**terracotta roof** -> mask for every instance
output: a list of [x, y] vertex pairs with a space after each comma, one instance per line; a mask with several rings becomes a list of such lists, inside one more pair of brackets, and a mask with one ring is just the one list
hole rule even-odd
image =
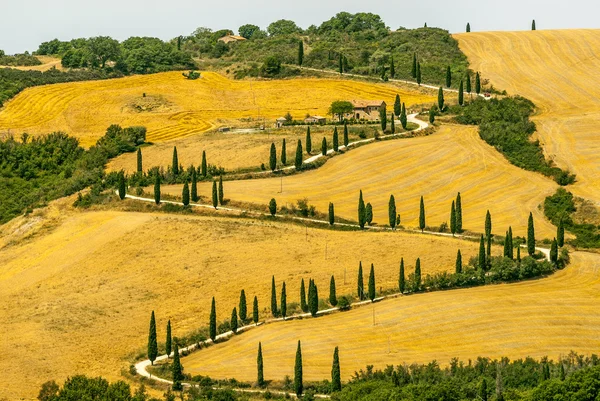
[[355, 109], [356, 108], [377, 107], [381, 107], [384, 102], [383, 100], [352, 100], [351, 102]]

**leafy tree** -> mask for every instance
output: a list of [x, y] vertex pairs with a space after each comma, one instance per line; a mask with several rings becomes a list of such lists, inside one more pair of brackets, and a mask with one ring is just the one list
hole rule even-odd
[[354, 112], [354, 107], [352, 103], [348, 101], [343, 101], [339, 100], [331, 103], [328, 113], [334, 117], [338, 117], [340, 123], [342, 122], [345, 115]]
[[395, 66], [393, 56], [391, 57], [390, 72], [390, 76], [391, 78], [395, 78]]
[[365, 220], [367, 224], [371, 225], [373, 218], [373, 212], [372, 205], [369, 203], [367, 203], [365, 211]]
[[397, 94], [395, 98], [394, 107], [394, 116], [395, 114], [398, 118], [400, 116], [401, 110], [401, 103], [399, 94]]
[[417, 60], [416, 53], [413, 53], [413, 59], [411, 73], [412, 78], [417, 78]]
[[258, 26], [250, 24], [246, 24], [239, 27], [238, 30], [239, 35], [247, 39], [251, 39], [252, 37], [255, 33], [260, 31], [260, 29]]
[[403, 102], [402, 106], [400, 118], [400, 121], [403, 129], [406, 129], [407, 127], [407, 117], [405, 104]]
[[463, 231], [462, 226], [462, 204], [460, 192], [457, 194], [456, 203], [456, 231], [457, 233], [461, 233]]
[[357, 291], [358, 297], [361, 301], [365, 299], [364, 284], [363, 277], [363, 273], [362, 262], [359, 262], [358, 279], [357, 287]]
[[302, 155], [303, 152], [301, 140], [298, 140], [295, 158], [295, 169], [299, 171], [302, 167], [303, 162]]
[[220, 176], [219, 179], [218, 190], [218, 194], [219, 204], [222, 205], [224, 204], [224, 192], [222, 176]]
[[149, 331], [148, 343], [147, 352], [148, 358], [151, 362], [151, 365], [156, 360], [158, 353], [157, 337], [156, 328], [156, 324], [154, 311], [152, 311], [150, 322]]
[[469, 73], [467, 73], [466, 78], [466, 92], [470, 94], [471, 92], [471, 78]]
[[480, 76], [479, 72], [476, 73], [475, 84], [475, 90], [478, 95], [481, 93], [481, 85]]
[[277, 160], [276, 149], [274, 143], [272, 143], [270, 149], [270, 157], [269, 161], [270, 169], [273, 171], [275, 171], [277, 167]]
[[155, 179], [154, 190], [154, 198], [155, 202], [157, 205], [160, 204], [161, 199], [160, 180], [160, 176], [161, 175], [157, 174]]
[[332, 379], [331, 383], [333, 392], [340, 391], [342, 387], [341, 382], [340, 364], [339, 359], [339, 351], [336, 345], [333, 356], [332, 371], [331, 370]]
[[440, 87], [438, 93], [438, 107], [441, 113], [444, 109], [444, 96], [443, 89], [444, 88]]
[[273, 198], [272, 198], [269, 203], [269, 211], [272, 216], [276, 216], [275, 215], [277, 211], [277, 204], [275, 199]]
[[141, 148], [138, 148], [137, 153], [137, 172], [141, 173], [142, 171], [143, 173], [142, 155]]
[[125, 198], [126, 194], [126, 187], [124, 173], [125, 172], [121, 171], [118, 176], [118, 194], [120, 199], [122, 200]]
[[281, 60], [276, 56], [268, 56], [264, 61], [261, 67], [261, 75], [268, 77], [273, 77], [278, 75], [281, 71]]
[[285, 282], [283, 282], [281, 294], [281, 298], [280, 315], [285, 319], [287, 315], [287, 303], [286, 286]]
[[328, 215], [329, 219], [329, 224], [333, 226], [335, 222], [335, 215], [334, 208], [334, 204], [330, 202], [329, 205]]
[[303, 278], [301, 281], [300, 294], [300, 298], [301, 310], [304, 312], [308, 312], [309, 308], [306, 300], [306, 296], [305, 283]]
[[479, 389], [479, 399], [483, 401], [487, 401], [488, 399], [487, 381], [486, 381], [485, 377], [483, 377]]
[[238, 318], [237, 309], [234, 307], [232, 311], [230, 322], [230, 326], [233, 333], [235, 334], [237, 333], [238, 325]]
[[301, 343], [299, 340], [298, 343], [295, 361], [294, 378], [294, 391], [299, 398], [303, 394], [303, 371], [302, 360]]
[[175, 343], [174, 348], [174, 354], [172, 368], [172, 377], [173, 385], [172, 387], [174, 391], [183, 391], [183, 387], [182, 382], [184, 380], [183, 367], [180, 360], [179, 347], [176, 341]]
[[363, 198], [362, 190], [360, 190], [360, 192], [358, 204], [358, 220], [360, 228], [363, 229], [366, 222], [366, 209], [365, 204]]
[[247, 318], [247, 308], [246, 295], [244, 290], [242, 289], [240, 294], [239, 307], [239, 317], [242, 322], [245, 322]]
[[459, 85], [458, 102], [461, 107], [464, 103], [464, 96], [463, 81], [461, 80]]
[[336, 306], [338, 302], [336, 294], [336, 286], [334, 277], [332, 274], [330, 281], [329, 303], [334, 307]]
[[256, 296], [254, 297], [253, 306], [253, 321], [256, 325], [258, 323], [259, 317], [259, 313], [258, 300]]
[[259, 343], [257, 359], [257, 383], [259, 387], [263, 387], [265, 384], [264, 375], [264, 371], [262, 351], [262, 345], [260, 341]]
[[217, 334], [216, 307], [215, 298], [213, 297], [212, 299], [210, 316], [209, 323], [209, 335], [213, 343], [216, 339]]
[[484, 241], [484, 237], [485, 236], [481, 235], [480, 242], [479, 250], [478, 263], [478, 267], [483, 271], [487, 270], [486, 269], [486, 254]]
[[306, 148], [307, 154], [309, 154], [310, 156], [312, 149], [312, 143], [311, 136], [310, 127], [311, 126], [307, 127], [306, 140]]
[[187, 182], [187, 180], [184, 184], [182, 191], [182, 202], [184, 206], [188, 206], [190, 202], [190, 195], [189, 186]]
[[213, 181], [212, 192], [212, 203], [214, 208], [217, 209], [218, 203], [218, 199], [217, 182], [215, 181]]
[[564, 226], [563, 219], [561, 218], [558, 225], [557, 232], [557, 243], [559, 247], [560, 247], [564, 246]]
[[452, 201], [450, 216], [450, 229], [453, 236], [456, 232], [456, 212], [455, 203], [456, 202]]
[[471, 32], [471, 30], [470, 23], [467, 23], [466, 27], [466, 31], [467, 33]]
[[421, 287], [421, 267], [420, 258], [417, 258], [416, 262], [414, 278], [414, 291], [420, 291]]
[[169, 319], [168, 321], [166, 331], [166, 338], [165, 347], [167, 358], [168, 360], [170, 353], [171, 355], [172, 347], [172, 342], [171, 323]]
[[423, 196], [421, 196], [420, 203], [419, 223], [419, 227], [423, 233], [423, 231], [426, 226], [425, 209]]
[[446, 73], [446, 87], [450, 88], [451, 87], [452, 77], [450, 66], [447, 66]]
[[551, 244], [550, 255], [550, 261], [554, 264], [556, 265], [558, 261], [558, 246], [556, 238], [554, 238]]
[[456, 274], [458, 274], [462, 273], [462, 257], [461, 252], [462, 251], [458, 250], [456, 260], [455, 266], [455, 270]]
[[389, 224], [392, 229], [395, 229], [396, 225], [396, 221], [397, 213], [395, 199], [393, 195], [390, 195], [390, 198], [388, 204], [388, 212]]
[[304, 55], [304, 47], [303, 42], [304, 41], [300, 40], [298, 46], [298, 64], [300, 67], [303, 63]]
[[399, 279], [399, 290], [401, 294], [403, 294], [405, 290], [406, 285], [405, 274], [405, 270], [404, 261], [402, 257], [400, 262]]
[[368, 290], [368, 294], [370, 301], [374, 301], [376, 294], [375, 281], [375, 277], [374, 266], [375, 265], [371, 264], [371, 269], [369, 277]]
[[117, 61], [121, 53], [121, 48], [118, 41], [109, 37], [103, 36], [89, 38], [87, 48], [91, 62], [92, 67], [98, 67], [103, 69], [108, 61]]
[[528, 253], [531, 257], [535, 252], [535, 232], [533, 218], [531, 211], [528, 219], [527, 240], [527, 247]]
[[174, 175], [178, 175], [179, 173], [179, 164], [178, 159], [177, 148], [175, 147], [173, 148], [172, 167], [172, 171]]
[[382, 107], [379, 110], [379, 117], [381, 125], [382, 130], [384, 133], [387, 127], [387, 116], [386, 109]]
[[204, 150], [202, 153], [201, 172], [202, 176], [205, 177], [207, 176], [207, 162], [206, 153]]
[[339, 144], [337, 127], [334, 128], [333, 139], [333, 148], [334, 152], [338, 152], [339, 150]]
[[432, 107], [432, 109], [429, 110], [429, 122], [430, 124], [434, 124], [435, 120], [435, 112]]
[[278, 316], [277, 298], [276, 293], [276, 289], [274, 276], [272, 276], [271, 300], [271, 311], [273, 316], [276, 317]]
[[323, 156], [326, 156], [327, 154], [327, 142], [325, 136], [322, 141], [322, 147], [321, 151]]
[[349, 144], [348, 129], [347, 124], [345, 121], [344, 124], [343, 141], [345, 149], [347, 150]]
[[416, 79], [419, 86], [420, 86], [422, 82], [422, 78], [421, 67], [420, 63], [421, 62], [417, 63], [417, 75]]
[[536, 29], [536, 23], [534, 19], [532, 22], [532, 31], [535, 31]]
[[199, 199], [197, 191], [197, 177], [196, 170], [194, 167], [192, 170], [191, 195], [191, 200], [196, 203]]

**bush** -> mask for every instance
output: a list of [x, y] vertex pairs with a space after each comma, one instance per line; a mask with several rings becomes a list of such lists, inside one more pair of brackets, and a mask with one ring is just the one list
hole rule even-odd
[[346, 311], [351, 309], [351, 303], [350, 299], [346, 296], [340, 296], [342, 297], [338, 297], [338, 308], [342, 311]]

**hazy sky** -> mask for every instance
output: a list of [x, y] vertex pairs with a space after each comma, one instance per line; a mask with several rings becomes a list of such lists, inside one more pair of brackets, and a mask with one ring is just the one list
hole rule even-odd
[[312, 24], [318, 25], [340, 11], [357, 12], [370, 12], [379, 14], [390, 28], [422, 26], [425, 21], [431, 26], [441, 27], [454, 32], [462, 32], [467, 22], [471, 23], [472, 31], [529, 29], [532, 19], [536, 19], [538, 29], [580, 28], [599, 28], [600, 0], [400, 0], [388, 1], [345, 0], [280, 0], [223, 0], [219, 1], [191, 0], [166, 1], [160, 0], [0, 0], [2, 13], [0, 19], [0, 48], [10, 53], [36, 50], [39, 43], [56, 38], [67, 40], [78, 37], [105, 35], [122, 40], [132, 36], [152, 36], [167, 39], [193, 32], [197, 27], [204, 26], [214, 29], [228, 28], [236, 31], [239, 26], [246, 23], [254, 23], [264, 29], [269, 23], [278, 19], [291, 19], [304, 28]]

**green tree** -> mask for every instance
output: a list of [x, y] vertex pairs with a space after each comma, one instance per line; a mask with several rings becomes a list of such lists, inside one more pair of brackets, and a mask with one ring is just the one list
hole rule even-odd
[[242, 289], [240, 294], [239, 305], [239, 317], [242, 322], [245, 322], [247, 318], [247, 303], [245, 291]]
[[260, 341], [259, 343], [257, 359], [257, 383], [259, 387], [263, 387], [265, 384], [264, 375], [264, 371], [262, 351], [262, 345]]
[[345, 115], [354, 111], [354, 107], [352, 103], [348, 101], [343, 101], [339, 100], [341, 101], [336, 101], [332, 102], [328, 111], [328, 114], [332, 115], [333, 117], [337, 116], [341, 124]]
[[119, 197], [121, 200], [125, 199], [126, 193], [126, 188], [124, 172], [120, 171], [118, 177], [118, 193]]
[[389, 224], [392, 229], [395, 229], [396, 225], [397, 212], [396, 207], [395, 199], [393, 195], [390, 195], [390, 198], [388, 204], [388, 212]]
[[365, 299], [364, 285], [363, 274], [362, 262], [359, 262], [358, 279], [357, 288], [357, 292], [359, 300], [361, 301]]
[[508, 257], [511, 259], [515, 258], [514, 257], [514, 253], [513, 236], [512, 227], [509, 227], [508, 233], [509, 243], [509, 252]]
[[338, 304], [336, 293], [336, 288], [335, 279], [333, 275], [332, 275], [330, 280], [330, 284], [329, 303], [334, 307]]
[[397, 94], [395, 98], [394, 107], [394, 115], [398, 117], [400, 116], [401, 110], [401, 103], [399, 94]]
[[156, 324], [154, 311], [152, 311], [151, 316], [149, 328], [148, 344], [147, 351], [148, 358], [151, 362], [151, 365], [156, 360], [158, 353], [157, 337], [156, 328]]
[[216, 307], [215, 298], [213, 297], [212, 299], [210, 316], [209, 323], [209, 333], [210, 337], [213, 342], [216, 340], [217, 332], [217, 326]]
[[168, 321], [166, 331], [166, 338], [165, 347], [167, 358], [168, 360], [170, 353], [171, 355], [172, 347], [172, 342], [171, 323], [169, 319]]
[[219, 179], [218, 190], [218, 194], [219, 204], [222, 206], [224, 203], [224, 192], [222, 176], [220, 176]]
[[403, 294], [406, 286], [405, 271], [404, 261], [402, 257], [400, 262], [399, 277], [399, 290], [401, 294]]
[[237, 333], [238, 325], [238, 318], [237, 309], [234, 307], [232, 311], [230, 322], [230, 326], [233, 333], [235, 334]]
[[298, 65], [302, 67], [304, 55], [304, 48], [303, 41], [301, 40], [299, 41], [298, 54]]
[[557, 264], [558, 260], [558, 246], [556, 238], [554, 238], [551, 244], [550, 255], [550, 261], [555, 265]]
[[294, 21], [282, 19], [272, 23], [267, 27], [267, 31], [270, 36], [274, 36], [289, 35], [302, 32], [302, 29], [298, 27]]
[[333, 138], [333, 142], [332, 140], [333, 146], [333, 150], [336, 152], [340, 151], [339, 150], [339, 149], [338, 131], [336, 126], [334, 129]]
[[419, 86], [421, 85], [422, 81], [421, 67], [420, 63], [421, 62], [417, 63], [417, 74], [416, 79]]
[[429, 110], [429, 122], [430, 124], [434, 124], [435, 120], [435, 112], [432, 107], [432, 109]]
[[536, 23], [534, 19], [532, 22], [532, 31], [535, 31], [536, 29]]
[[504, 241], [504, 249], [503, 256], [508, 258], [510, 254], [509, 246], [510, 243], [508, 231], [506, 231], [506, 233]]
[[275, 199], [273, 198], [272, 198], [269, 203], [269, 211], [272, 216], [276, 216], [275, 215], [277, 211], [277, 204]]
[[451, 87], [452, 79], [451, 69], [450, 66], [447, 66], [446, 73], [446, 87], [450, 88]]
[[365, 210], [365, 220], [368, 225], [371, 225], [373, 218], [373, 212], [372, 205], [369, 203], [367, 203]]
[[461, 107], [464, 103], [464, 96], [463, 81], [461, 80], [459, 85], [458, 102]]
[[338, 63], [340, 76], [344, 72], [343, 65], [343, 57], [340, 53]]
[[282, 285], [281, 296], [280, 315], [283, 317], [284, 321], [287, 316], [287, 300], [286, 287], [285, 280]]
[[481, 93], [481, 83], [480, 76], [479, 72], [476, 73], [475, 84], [475, 90], [478, 95]]
[[414, 278], [414, 291], [420, 291], [421, 287], [421, 267], [420, 258], [417, 258], [416, 262]]
[[339, 361], [339, 351], [337, 345], [334, 350], [333, 358], [332, 369], [331, 373], [332, 379], [331, 383], [333, 392], [341, 391], [342, 386], [341, 383], [340, 362]]
[[154, 198], [155, 202], [157, 205], [160, 204], [161, 200], [160, 178], [160, 176], [157, 171], [157, 174], [155, 178], [154, 191]]
[[393, 135], [396, 131], [395, 126], [395, 118], [394, 114], [392, 114], [390, 120], [390, 130]]
[[486, 213], [485, 224], [485, 233], [487, 244], [487, 252], [486, 252], [488, 259], [491, 255], [491, 246], [492, 228], [492, 224], [491, 215], [488, 209]]
[[466, 78], [466, 92], [470, 94], [471, 92], [471, 80], [470, 75], [471, 74], [467, 73]]
[[188, 206], [190, 202], [190, 195], [189, 186], [187, 182], [187, 180], [184, 184], [182, 192], [182, 202], [184, 206]]
[[327, 154], [327, 142], [325, 136], [322, 141], [322, 148], [321, 150], [322, 156], [326, 156]]
[[413, 53], [413, 59], [411, 73], [412, 78], [417, 78], [417, 60], [416, 53]]
[[109, 37], [103, 36], [90, 38], [88, 41], [87, 51], [90, 58], [92, 67], [99, 67], [103, 69], [108, 61], [118, 61], [121, 54], [121, 48], [118, 41]]
[[310, 156], [312, 149], [312, 143], [311, 136], [310, 127], [311, 126], [307, 127], [306, 140], [306, 148], [307, 154], [309, 154]]
[[366, 222], [366, 209], [365, 204], [363, 198], [362, 190], [360, 190], [359, 200], [358, 205], [358, 220], [360, 228], [363, 229]]
[[287, 154], [286, 143], [286, 139], [284, 138], [282, 142], [281, 159], [281, 163], [285, 166], [287, 163]]
[[335, 215], [334, 208], [334, 204], [330, 202], [329, 205], [328, 215], [329, 219], [329, 224], [333, 226], [335, 221]]
[[484, 240], [484, 236], [482, 235], [481, 234], [479, 250], [478, 263], [478, 267], [483, 271], [487, 270], [486, 269], [486, 256]]
[[318, 309], [318, 290], [316, 285], [312, 279], [309, 281], [308, 302], [309, 311], [314, 318], [317, 315]]
[[519, 262], [520, 264], [521, 260], [520, 249], [521, 249], [520, 245], [518, 245], [517, 248], [517, 262]]
[[260, 31], [260, 27], [250, 24], [246, 24], [241, 26], [238, 28], [239, 35], [247, 39], [251, 39], [252, 37], [255, 33]]
[[371, 269], [369, 277], [368, 288], [368, 293], [369, 299], [373, 302], [375, 298], [376, 294], [375, 281], [375, 277], [374, 266], [375, 265], [371, 264]]
[[191, 200], [196, 203], [199, 199], [197, 191], [197, 175], [196, 170], [194, 167], [192, 170], [191, 195]]
[[456, 202], [452, 201], [450, 216], [450, 229], [453, 236], [455, 235], [456, 231], [456, 212], [455, 203]]
[[528, 253], [531, 257], [535, 252], [535, 233], [533, 217], [531, 211], [528, 219], [527, 240], [527, 247]]
[[300, 298], [301, 310], [306, 313], [309, 310], [308, 305], [306, 299], [306, 292], [304, 279], [301, 280], [300, 294]]
[[302, 154], [303, 152], [301, 140], [298, 140], [295, 158], [295, 169], [297, 170], [301, 170], [303, 162]]
[[344, 124], [343, 141], [345, 149], [347, 150], [349, 143], [349, 136], [347, 124], [345, 121]]
[[424, 200], [423, 196], [421, 196], [420, 203], [419, 223], [419, 227], [423, 233], [425, 226], [426, 228], [426, 222], [425, 211]]
[[387, 127], [387, 116], [386, 109], [382, 107], [379, 110], [379, 116], [381, 127], [383, 132], [385, 132]]
[[142, 155], [141, 148], [138, 148], [137, 153], [137, 172], [141, 173], [142, 171], [143, 173]]
[[462, 204], [460, 192], [457, 194], [456, 203], [456, 231], [457, 233], [461, 233], [463, 231], [462, 226]]
[[438, 107], [441, 113], [444, 109], [444, 96], [443, 89], [441, 86], [438, 91]]
[[298, 343], [295, 361], [294, 378], [294, 391], [299, 398], [303, 394], [303, 371], [302, 360], [301, 343], [299, 340]]
[[183, 367], [180, 360], [179, 348], [177, 342], [175, 342], [174, 349], [174, 354], [172, 368], [171, 366], [172, 372], [172, 377], [173, 385], [172, 387], [174, 391], [183, 391], [183, 387], [182, 382], [184, 380]]
[[456, 259], [455, 268], [455, 272], [458, 274], [462, 273], [462, 257], [461, 252], [462, 251], [458, 250]]
[[270, 149], [270, 154], [269, 165], [271, 170], [274, 171], [276, 170], [277, 166], [277, 160], [276, 149], [274, 143], [272, 143]]
[[557, 243], [559, 247], [563, 247], [564, 245], [564, 226], [563, 219], [561, 218], [558, 225], [557, 230]]
[[483, 377], [479, 388], [479, 399], [483, 401], [487, 401], [488, 399], [487, 381], [486, 381], [485, 377]]
[[203, 151], [202, 154], [201, 173], [203, 177], [206, 177], [208, 172], [207, 169], [207, 164], [206, 153], [207, 152]]
[[471, 30], [470, 23], [467, 23], [466, 27], [466, 31], [467, 33], [471, 32]]
[[256, 325], [258, 323], [259, 317], [259, 312], [258, 301], [257, 296], [255, 296], [253, 302], [253, 321]]
[[271, 300], [271, 311], [273, 316], [277, 318], [278, 313], [277, 304], [277, 299], [275, 281], [274, 276], [272, 276]]
[[174, 175], [178, 175], [179, 173], [179, 166], [177, 150], [176, 145], [173, 149], [172, 166], [172, 171]]
[[395, 66], [393, 57], [391, 57], [390, 72], [390, 76], [392, 79], [395, 78]]
[[212, 192], [212, 203], [214, 208], [217, 209], [218, 203], [218, 199], [217, 182], [215, 181], [213, 181]]

